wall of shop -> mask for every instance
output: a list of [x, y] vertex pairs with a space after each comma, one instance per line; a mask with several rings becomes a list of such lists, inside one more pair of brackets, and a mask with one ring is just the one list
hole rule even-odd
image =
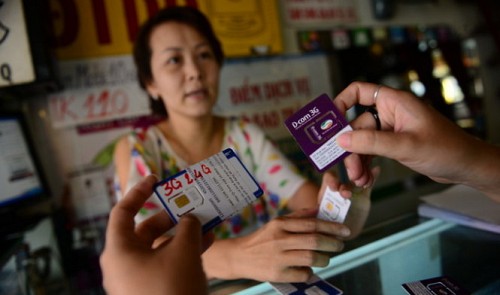
[[[392, 13], [382, 18], [374, 15], [373, 0], [347, 1], [257, 1], [237, 7], [225, 6], [225, 2], [197, 1], [179, 1], [178, 5], [195, 5], [209, 15], [224, 44], [228, 59], [222, 74], [221, 97], [216, 111], [226, 115], [242, 115], [258, 123], [273, 137], [280, 141], [288, 136], [280, 122], [302, 104], [323, 91], [333, 96], [349, 81], [342, 81], [342, 68], [337, 67], [342, 61], [320, 50], [303, 50], [299, 34], [315, 32], [330, 34], [328, 42], [333, 42], [332, 31], [339, 30], [352, 34], [364, 30], [371, 37], [378, 28], [390, 33], [394, 28], [415, 33], [402, 38], [417, 38], [418, 32], [447, 28], [449, 36], [462, 39], [477, 37], [477, 28], [481, 26], [482, 17], [474, 4], [467, 1], [442, 0], [438, 1], [393, 1]], [[33, 121], [32, 126], [43, 160], [56, 195], [61, 196], [64, 188], [79, 187], [79, 183], [88, 177], [101, 181], [97, 196], [112, 200], [107, 189], [112, 181], [112, 143], [149, 113], [146, 94], [137, 86], [133, 64], [130, 57], [131, 39], [139, 23], [151, 13], [142, 1], [127, 1], [116, 3], [111, 10], [111, 3], [95, 1], [93, 6], [87, 1], [66, 2], [53, 0], [49, 4], [55, 47], [56, 65], [60, 90], [32, 95], [29, 106]], [[391, 161], [380, 159], [384, 172], [378, 185], [387, 185], [415, 175]], [[240, 28], [251, 38], [240, 38], [246, 34], [236, 34], [233, 28], [224, 23], [227, 11], [260, 25], [260, 31], [250, 28]], [[484, 106], [499, 104], [494, 90], [485, 88]], [[496, 51], [487, 36], [481, 38], [485, 58]], [[257, 101], [251, 97], [251, 89], [262, 89], [264, 98]], [[496, 82], [485, 76], [491, 69], [480, 71], [486, 87]], [[496, 128], [489, 126], [487, 138], [498, 140]], [[109, 207], [89, 208], [95, 214], [105, 214]], [[369, 46], [375, 40], [369, 40], [363, 45], [356, 44], [353, 36], [349, 47]], [[297, 150], [287, 151], [300, 162]], [[271, 111], [261, 113], [263, 104]], [[90, 196], [76, 197], [81, 202]], [[496, 117], [484, 114], [489, 121]], [[88, 213], [78, 212], [84, 216]]]
[[[377, 42], [397, 44], [427, 42], [431, 39], [451, 41], [460, 48], [465, 40], [475, 41], [473, 54], [482, 60], [467, 69], [475, 86], [483, 91], [475, 99], [479, 107], [472, 117], [477, 134], [494, 143], [500, 143], [500, 117], [494, 113], [500, 106], [498, 83], [498, 49], [484, 23], [484, 18], [474, 1], [444, 0], [410, 0], [388, 1], [395, 4], [387, 13], [376, 17], [372, 0], [283, 0], [229, 1], [220, 0], [122, 1], [50, 0], [45, 10], [49, 20], [53, 47], [47, 48], [54, 56], [53, 73], [48, 83], [9, 88], [11, 80], [4, 77], [6, 64], [15, 77], [17, 65], [9, 64], [16, 58], [5, 58], [6, 45], [0, 42], [0, 83], [1, 107], [19, 107], [27, 111], [33, 138], [55, 200], [61, 207], [71, 203], [74, 224], [92, 222], [93, 228], [101, 226], [115, 200], [112, 191], [113, 176], [112, 155], [114, 141], [134, 128], [144, 126], [150, 113], [146, 94], [138, 86], [130, 53], [133, 37], [140, 23], [165, 3], [196, 6], [208, 15], [221, 39], [228, 57], [221, 75], [220, 100], [215, 111], [223, 115], [237, 115], [246, 117], [260, 125], [310, 177], [318, 176], [283, 127], [282, 121], [306, 102], [324, 92], [333, 97], [352, 80], [359, 78], [376, 83], [391, 83], [390, 79], [361, 72], [353, 75], [348, 58], [354, 58], [352, 52], [369, 55]], [[421, 179], [413, 172], [389, 159], [376, 159], [383, 172], [376, 186], [383, 193], [415, 189]], [[390, 218], [414, 205], [415, 197], [407, 202], [390, 203], [399, 208], [391, 208]], [[87, 234], [92, 238], [103, 233], [92, 231], [78, 233], [79, 239]], [[24, 75], [29, 80], [40, 76], [35, 70]], [[239, 27], [230, 24], [235, 17], [241, 24], [253, 24]], [[9, 23], [3, 18], [0, 24], [7, 28]], [[45, 46], [46, 42], [39, 42], [34, 46]]]
[[[396, 28], [408, 31], [413, 30], [415, 35], [405, 37], [412, 38], [430, 28], [447, 28], [456, 39], [477, 38], [477, 30], [481, 25], [482, 17], [473, 2], [465, 1], [445, 0], [435, 1], [393, 1], [392, 11], [383, 17], [375, 17], [372, 0], [344, 1], [256, 1], [237, 6], [227, 6], [229, 2], [182, 1], [171, 1], [179, 5], [194, 5], [208, 14], [220, 36], [229, 57], [222, 74], [220, 105], [216, 111], [228, 115], [243, 115], [258, 123], [279, 141], [287, 135], [280, 122], [302, 104], [314, 96], [324, 92], [334, 96], [348, 81], [341, 81], [344, 75], [336, 57], [318, 50], [304, 50], [300, 33], [343, 31], [349, 33], [365, 30], [370, 37], [376, 29], [390, 30]], [[59, 90], [46, 93], [30, 94], [29, 103], [34, 133], [40, 143], [40, 153], [46, 156], [43, 160], [56, 195], [61, 195], [64, 187], [88, 174], [97, 179], [107, 179], [101, 188], [110, 185], [112, 143], [121, 135], [129, 131], [132, 125], [142, 124], [137, 120], [150, 112], [146, 96], [136, 83], [135, 70], [130, 56], [131, 40], [140, 23], [165, 3], [161, 1], [126, 1], [114, 3], [99, 1], [55, 1], [49, 1], [47, 16], [51, 16], [51, 26], [58, 77]], [[498, 141], [494, 116], [488, 113], [497, 103], [495, 88], [486, 88], [494, 83], [490, 78], [481, 76], [493, 71], [483, 67], [479, 74], [484, 82], [484, 101], [487, 138]], [[392, 183], [395, 177], [413, 175], [389, 160], [379, 184]], [[228, 12], [242, 20], [254, 21], [261, 31], [243, 27], [240, 35], [224, 22]], [[486, 36], [481, 38], [481, 51], [486, 59], [495, 52], [494, 45]], [[257, 101], [251, 97], [252, 89], [267, 89], [265, 100]], [[271, 105], [270, 112], [262, 114], [259, 110], [266, 104]], [[354, 38], [347, 47], [357, 47]], [[103, 213], [109, 208], [92, 208]], [[369, 46], [375, 40], [368, 40], [364, 46]], [[109, 192], [101, 191], [99, 195], [106, 196]]]

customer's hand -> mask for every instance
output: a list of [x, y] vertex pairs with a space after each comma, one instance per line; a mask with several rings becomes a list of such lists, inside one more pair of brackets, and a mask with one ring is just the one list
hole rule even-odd
[[111, 211], [106, 236], [106, 245], [100, 259], [101, 266], [104, 278], [103, 284], [108, 294], [207, 294], [207, 283], [203, 269], [200, 255], [212, 241], [212, 235], [201, 236], [201, 224], [195, 217], [191, 216], [182, 217], [177, 227], [175, 236], [158, 243], [158, 238], [174, 225], [166, 213], [162, 212], [143, 222], [136, 228], [134, 222], [134, 217], [145, 201], [151, 196], [153, 186], [156, 180], [155, 176], [148, 176], [131, 189], [123, 199], [119, 201]]
[[494, 198], [500, 197], [500, 190], [498, 184], [500, 180], [500, 149], [483, 141], [476, 139], [465, 132], [452, 122], [408, 92], [396, 90], [385, 86], [380, 88], [375, 103], [374, 96], [378, 85], [368, 83], [356, 82], [350, 85], [335, 98], [334, 103], [339, 110], [345, 113], [348, 109], [357, 104], [368, 106], [375, 104], [381, 121], [382, 131], [375, 131], [375, 121], [370, 113], [364, 113], [350, 123], [355, 131], [340, 135], [337, 140], [340, 146], [353, 153], [345, 161], [349, 178], [358, 186], [370, 185], [373, 179], [369, 166], [369, 159], [365, 155], [376, 155], [391, 158], [410, 168], [439, 182], [448, 183], [461, 183], [472, 186], [488, 194]]

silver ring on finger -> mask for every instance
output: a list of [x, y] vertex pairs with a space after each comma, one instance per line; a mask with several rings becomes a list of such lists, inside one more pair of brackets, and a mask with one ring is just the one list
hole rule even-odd
[[383, 85], [381, 84], [379, 84], [376, 89], [373, 95], [373, 103], [375, 106], [379, 93], [380, 93], [380, 89], [381, 89]]

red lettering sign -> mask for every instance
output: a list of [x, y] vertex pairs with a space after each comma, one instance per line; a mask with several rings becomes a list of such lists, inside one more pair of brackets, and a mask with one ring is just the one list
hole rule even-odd
[[179, 190], [182, 190], [186, 185], [190, 185], [196, 180], [203, 177], [205, 175], [210, 175], [212, 172], [211, 168], [205, 164], [200, 165], [201, 170], [193, 169], [193, 174], [188, 173], [186, 172], [181, 176], [174, 178], [170, 179], [163, 184], [164, 194], [165, 197], [169, 197], [174, 194]]
[[60, 95], [54, 96], [50, 98], [50, 109], [54, 122], [60, 123], [67, 122], [75, 122], [77, 123], [93, 121], [97, 119], [105, 119], [114, 117], [127, 113], [129, 106], [129, 99], [126, 93], [120, 89], [110, 90], [106, 89], [99, 92], [89, 92], [85, 98], [79, 98], [74, 95], [67, 95], [69, 96]]

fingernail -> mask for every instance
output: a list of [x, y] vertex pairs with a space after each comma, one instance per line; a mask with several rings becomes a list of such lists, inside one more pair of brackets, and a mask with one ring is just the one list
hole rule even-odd
[[349, 228], [345, 227], [341, 229], [341, 234], [343, 237], [347, 237], [351, 235], [351, 232]]
[[351, 145], [351, 140], [352, 136], [350, 132], [347, 132], [342, 134], [337, 137], [337, 141], [340, 146], [344, 148], [349, 148]]
[[351, 179], [351, 169], [348, 167], [346, 167], [346, 172], [349, 179]]
[[341, 192], [341, 194], [342, 196], [347, 198], [351, 198], [353, 194], [353, 191], [345, 189], [344, 188]]
[[355, 180], [354, 183], [356, 187], [364, 187], [365, 184], [364, 183], [362, 180]]

